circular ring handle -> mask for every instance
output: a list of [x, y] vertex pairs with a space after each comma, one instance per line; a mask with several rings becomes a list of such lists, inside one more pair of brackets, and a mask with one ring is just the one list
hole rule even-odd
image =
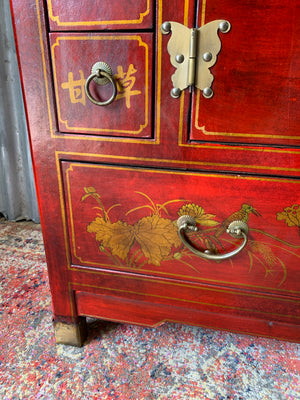
[[246, 223], [242, 221], [234, 221], [228, 226], [227, 233], [236, 238], [243, 238], [243, 242], [239, 247], [232, 251], [228, 253], [219, 255], [213, 254], [208, 250], [206, 250], [203, 252], [197, 249], [191, 244], [188, 242], [183, 232], [197, 232], [198, 230], [196, 222], [194, 218], [188, 215], [182, 215], [177, 221], [178, 230], [178, 234], [183, 244], [191, 251], [198, 256], [207, 260], [211, 260], [220, 261], [230, 258], [235, 255], [242, 251], [246, 245], [248, 240], [248, 233], [249, 229]]
[[[85, 83], [85, 91], [88, 98], [93, 104], [100, 106], [105, 106], [110, 104], [113, 102], [117, 95], [117, 86], [115, 80], [112, 75], [101, 69], [97, 69], [96, 73], [92, 73], [87, 79]], [[113, 89], [113, 93], [111, 97], [108, 100], [104, 101], [97, 101], [91, 94], [89, 88], [90, 82], [95, 78], [100, 78], [103, 77], [107, 79], [112, 85]]]

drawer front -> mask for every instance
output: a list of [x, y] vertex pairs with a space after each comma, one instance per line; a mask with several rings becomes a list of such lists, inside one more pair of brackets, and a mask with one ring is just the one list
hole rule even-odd
[[[125, 167], [66, 162], [62, 162], [64, 196], [66, 201], [68, 238], [70, 246], [70, 263], [74, 266], [87, 266], [213, 284], [260, 290], [292, 295], [299, 291], [300, 273], [299, 265], [300, 253], [300, 238], [299, 234], [300, 216], [299, 180], [259, 178]], [[250, 229], [247, 246], [237, 255], [221, 262], [208, 261], [198, 257], [186, 248], [180, 240], [177, 231], [176, 221], [182, 214], [188, 214], [197, 220], [199, 231], [190, 235], [189, 240], [199, 249], [209, 249], [217, 254], [227, 253], [240, 245], [241, 239], [235, 239], [226, 233], [225, 220], [241, 220], [247, 223]]]
[[140, 1], [129, 0], [122, 2], [118, 0], [96, 0], [92, 2], [88, 0], [81, 1], [75, 0], [47, 0], [49, 22], [51, 30], [55, 31], [68, 30], [81, 30], [126, 29], [140, 29], [151, 28], [153, 25], [153, 0], [138, 0]]
[[[152, 134], [151, 118], [152, 96], [152, 41], [154, 36], [150, 33], [128, 34], [104, 34], [50, 34], [53, 75], [56, 98], [58, 126], [60, 132], [123, 137], [151, 138]], [[88, 97], [85, 85], [93, 66], [97, 61], [106, 63], [111, 67], [118, 94], [110, 105], [95, 105]], [[113, 90], [111, 81], [105, 85], [99, 85], [92, 79], [89, 84], [88, 89], [92, 97], [97, 101], [103, 102], [111, 98]]]

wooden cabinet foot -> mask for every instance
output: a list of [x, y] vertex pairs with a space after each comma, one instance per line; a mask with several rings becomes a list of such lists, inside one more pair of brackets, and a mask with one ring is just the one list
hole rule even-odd
[[59, 344], [64, 344], [78, 347], [82, 346], [85, 340], [87, 335], [87, 331], [86, 318], [84, 317], [80, 317], [77, 322], [73, 323], [63, 322], [58, 320], [54, 320], [54, 327], [56, 343]]

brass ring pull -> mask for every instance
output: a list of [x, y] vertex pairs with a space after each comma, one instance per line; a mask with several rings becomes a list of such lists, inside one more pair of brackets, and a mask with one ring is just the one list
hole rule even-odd
[[[111, 104], [117, 96], [117, 86], [109, 65], [105, 63], [100, 62], [93, 65], [92, 73], [87, 79], [85, 83], [85, 91], [88, 98], [93, 104], [100, 106], [105, 106]], [[113, 88], [113, 92], [111, 96], [108, 100], [104, 101], [97, 101], [91, 94], [89, 88], [90, 83], [93, 79], [97, 84], [101, 85], [105, 85], [110, 82]]]
[[211, 253], [208, 249], [203, 252], [195, 248], [186, 238], [184, 232], [194, 232], [198, 231], [197, 225], [195, 219], [188, 215], [183, 215], [177, 220], [178, 232], [180, 238], [183, 244], [191, 251], [198, 256], [205, 259], [219, 261], [227, 259], [241, 252], [246, 245], [248, 240], [248, 233], [249, 229], [247, 224], [242, 221], [233, 221], [228, 227], [226, 232], [235, 238], [243, 238], [243, 242], [239, 247], [232, 251], [228, 253], [217, 255]]

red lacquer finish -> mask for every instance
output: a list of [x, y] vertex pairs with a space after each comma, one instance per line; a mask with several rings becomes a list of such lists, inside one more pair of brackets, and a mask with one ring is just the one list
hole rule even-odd
[[[54, 83], [55, 87], [58, 122], [60, 132], [85, 133], [95, 135], [146, 137], [151, 137], [152, 133], [151, 117], [152, 113], [152, 51], [153, 35], [149, 33], [129, 34], [104, 34], [51, 34], [50, 38]], [[108, 107], [95, 106], [88, 98], [84, 86], [87, 79], [91, 74], [92, 66], [98, 62], [105, 62], [111, 67], [117, 86], [118, 93], [114, 102]], [[104, 101], [110, 98], [112, 90], [111, 84], [103, 86], [95, 84], [93, 80], [88, 87], [92, 95], [97, 101]]]
[[217, 62], [212, 71], [215, 76], [213, 87], [215, 95], [212, 99], [206, 99], [197, 91], [193, 98], [191, 140], [198, 140], [279, 145], [300, 145], [300, 106], [299, 102], [300, 92], [300, 28], [296, 21], [300, 14], [300, 5], [298, 1], [284, 3], [279, 0], [268, 0], [267, 5], [265, 0], [254, 1], [251, 6], [246, 2], [236, 2], [232, 8], [232, 0], [223, 0], [218, 2], [208, 1], [202, 7], [202, 13], [199, 17], [199, 25], [217, 19], [219, 15], [230, 21], [232, 27], [230, 33], [224, 35], [220, 34], [222, 41], [222, 49]]
[[[154, 326], [168, 320], [296, 341], [300, 341], [299, 322], [300, 197], [299, 192], [300, 161], [299, 138], [299, 28], [295, 22], [300, 2], [295, 1], [283, 6], [276, 0], [235, 3], [231, 0], [200, 1], [197, 8], [190, 0], [123, 2], [118, 0], [100, 2], [103, 6], [85, 1], [71, 2], [31, 0], [11, 0], [16, 38], [34, 165], [53, 303], [55, 321], [77, 324], [80, 318], [87, 316]], [[166, 47], [171, 35], [161, 35], [160, 26], [164, 21], [175, 21], [191, 28], [197, 19], [199, 25], [221, 18], [229, 20], [233, 28], [226, 35], [220, 34], [222, 46], [216, 65], [212, 67], [214, 97], [206, 100], [199, 91], [184, 91], [178, 100], [171, 97], [173, 67]], [[242, 243], [225, 233], [228, 223], [236, 219], [246, 222], [250, 228], [247, 245], [240, 254], [221, 262], [203, 260], [184, 247], [177, 233], [176, 219], [185, 213], [196, 219], [200, 231], [188, 234], [188, 240], [199, 249], [221, 254], [231, 251]], [[92, 104], [85, 94], [84, 84], [91, 72], [91, 66], [100, 60], [111, 65], [118, 92], [112, 104], [103, 107]], [[110, 96], [112, 88], [91, 82], [90, 91], [96, 99], [103, 100]]]
[[48, 10], [48, 16], [51, 30], [71, 30], [91, 30], [138, 29], [153, 28], [153, 11], [154, 5], [152, 0], [142, 0], [136, 1], [132, 0], [120, 2], [119, 0], [96, 0], [92, 2], [88, 0], [67, 0], [47, 0]]
[[[291, 295], [297, 292], [300, 279], [300, 271], [298, 267], [300, 255], [299, 226], [292, 224], [285, 210], [290, 207], [290, 217], [300, 210], [300, 206], [291, 208], [298, 201], [299, 191], [299, 181], [285, 179], [241, 177], [222, 175], [111, 166], [98, 164], [68, 163], [63, 162], [63, 185], [67, 208], [68, 230], [72, 264], [132, 272], [163, 277], [181, 278], [185, 280], [243, 287], [254, 290], [260, 289], [266, 292], [276, 292]], [[210, 249], [220, 255], [233, 250], [240, 242], [226, 233], [223, 221], [228, 219], [246, 221], [250, 229], [248, 244], [246, 250], [231, 259], [220, 262], [202, 260], [186, 249], [178, 238], [176, 221], [180, 216], [187, 214], [195, 217], [199, 225], [199, 233], [188, 235], [196, 247]], [[278, 194], [270, 203], [274, 190]], [[111, 184], [118, 181], [118, 185]]]

